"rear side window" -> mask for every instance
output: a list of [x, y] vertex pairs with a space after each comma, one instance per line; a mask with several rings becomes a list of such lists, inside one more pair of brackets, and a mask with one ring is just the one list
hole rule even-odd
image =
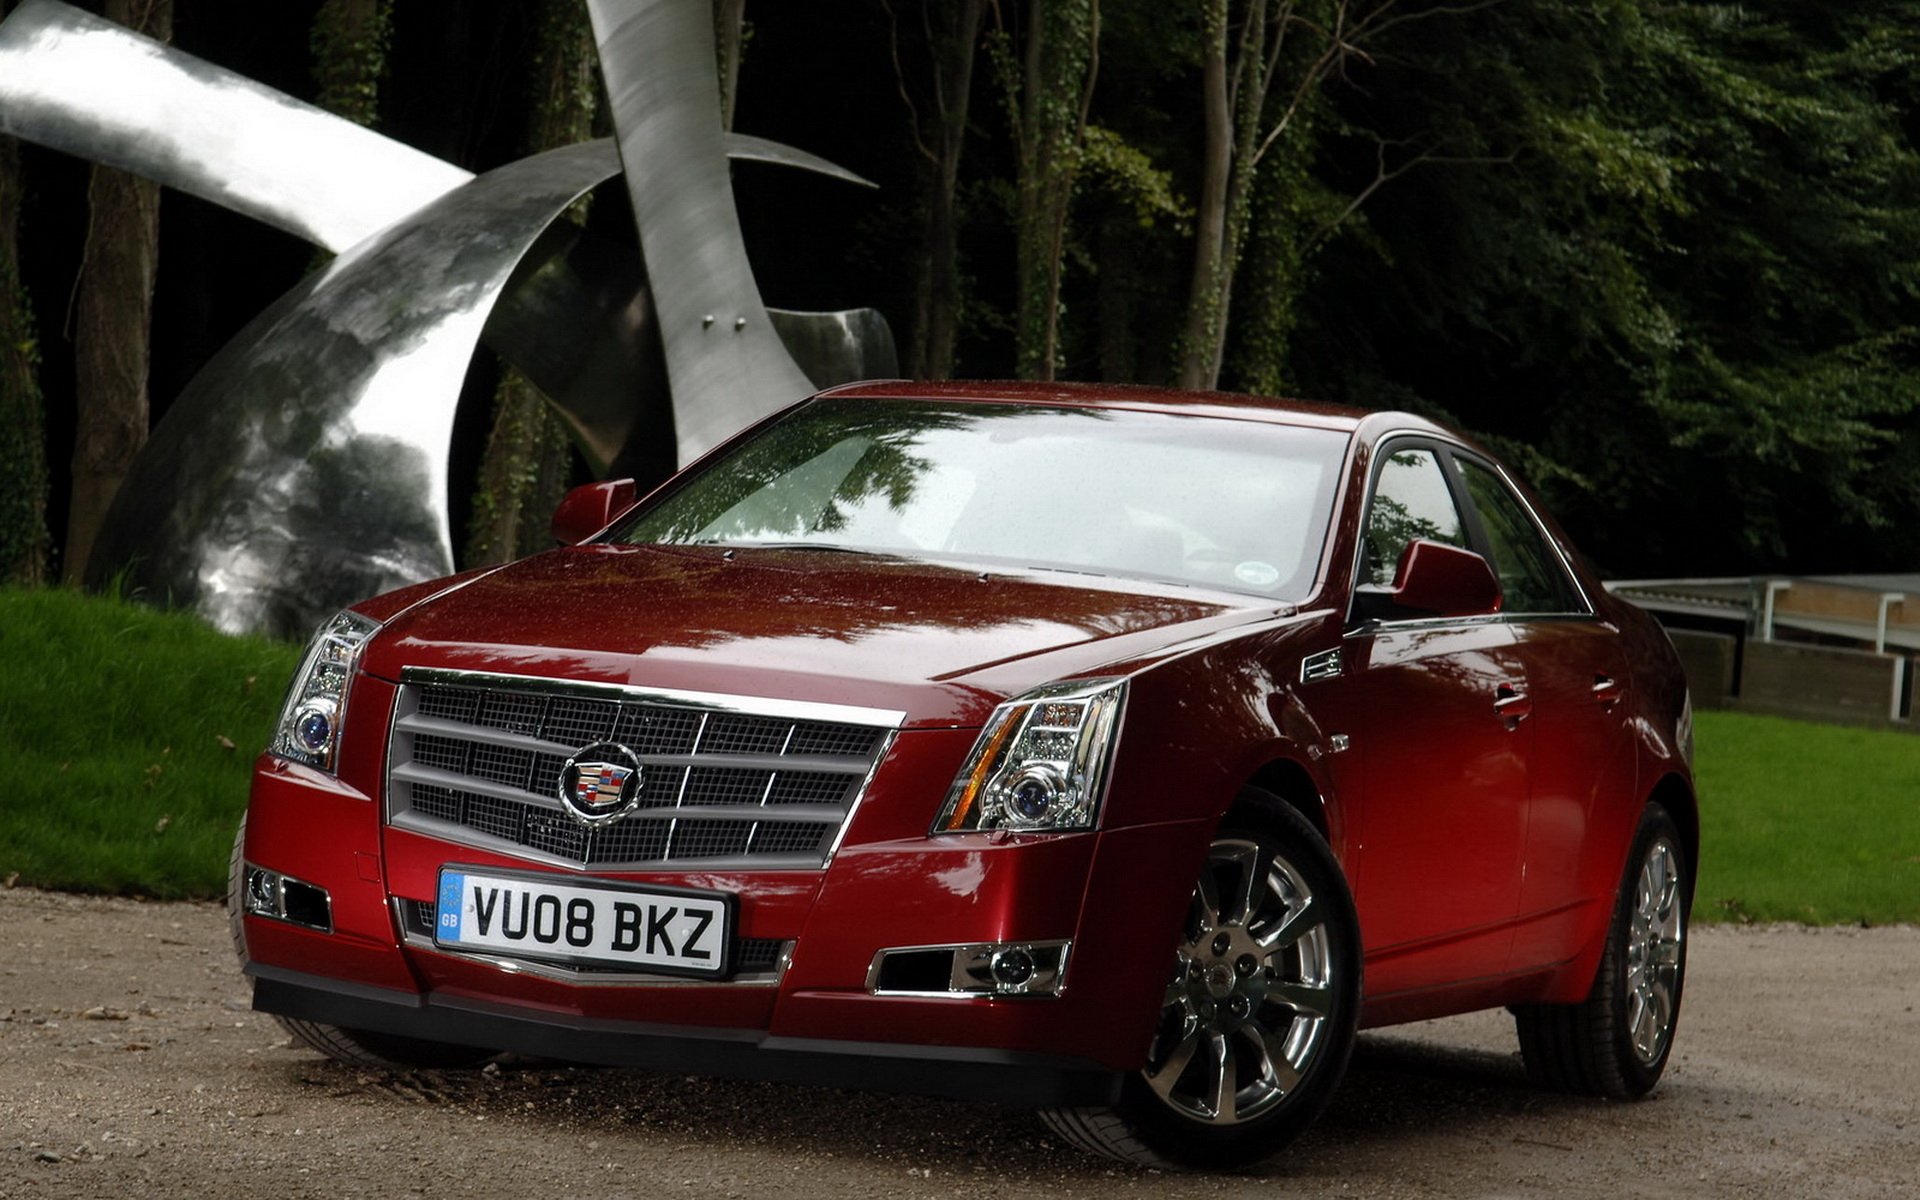
[[1561, 566], [1522, 504], [1494, 471], [1470, 458], [1454, 457], [1487, 538], [1489, 555], [1505, 596], [1504, 609], [1511, 613], [1557, 613], [1581, 611]]
[[1412, 540], [1425, 539], [1463, 548], [1467, 545], [1460, 516], [1444, 473], [1434, 452], [1425, 448], [1395, 449], [1380, 468], [1368, 514], [1361, 574], [1362, 584], [1391, 586], [1402, 552]]

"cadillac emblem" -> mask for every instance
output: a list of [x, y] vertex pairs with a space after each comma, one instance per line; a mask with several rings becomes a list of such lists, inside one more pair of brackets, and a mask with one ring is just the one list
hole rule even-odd
[[608, 824], [623, 817], [638, 805], [643, 785], [643, 769], [634, 752], [624, 746], [613, 743], [598, 743], [582, 749], [567, 761], [560, 774], [558, 795], [566, 811], [581, 823], [590, 827]]

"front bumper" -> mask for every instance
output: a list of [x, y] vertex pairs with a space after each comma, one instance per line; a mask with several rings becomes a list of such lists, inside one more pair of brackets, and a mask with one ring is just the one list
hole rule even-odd
[[1112, 1104], [1118, 1097], [1121, 1073], [1077, 1060], [984, 1048], [787, 1037], [746, 1030], [717, 1030], [583, 1017], [435, 992], [417, 993], [370, 987], [255, 963], [250, 965], [256, 1010], [344, 1027], [594, 1064], [992, 1101], [1028, 1106], [1083, 1106]]
[[[847, 830], [843, 845], [824, 870], [671, 871], [596, 877], [730, 892], [739, 897], [738, 936], [784, 944], [780, 970], [737, 981], [571, 979], [435, 948], [403, 926], [404, 904], [431, 899], [439, 867], [449, 862], [526, 869], [529, 863], [382, 824], [376, 763], [347, 764], [339, 780], [265, 757], [256, 775], [246, 834], [245, 861], [323, 887], [331, 897], [332, 929], [322, 932], [249, 915], [245, 923], [256, 1009], [335, 1025], [572, 1060], [1056, 1105], [1104, 1103], [1122, 1074], [1141, 1067], [1163, 997], [1166, 973], [1211, 828], [1204, 820], [1056, 836], [977, 834], [929, 838], [929, 796], [940, 795], [973, 735], [967, 731], [937, 731], [898, 738]], [[1064, 988], [1059, 995], [995, 997], [874, 994], [869, 978], [877, 952], [905, 947], [1069, 940], [1073, 945]], [[545, 867], [574, 880], [593, 874]]]

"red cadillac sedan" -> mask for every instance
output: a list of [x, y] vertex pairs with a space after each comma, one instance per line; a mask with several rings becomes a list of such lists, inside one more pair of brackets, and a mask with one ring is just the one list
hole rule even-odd
[[916, 1091], [1032, 1105], [1065, 1141], [1129, 1161], [1218, 1168], [1260, 1161], [1304, 1130], [1340, 1083], [1357, 1029], [1506, 1005], [1530, 1075], [1544, 1086], [1624, 1099], [1649, 1091], [1667, 1063], [1680, 1004], [1698, 836], [1688, 695], [1670, 643], [1649, 617], [1609, 596], [1524, 488], [1484, 450], [1418, 417], [1233, 396], [1085, 386], [887, 383], [833, 389], [749, 429], [642, 499], [628, 482], [579, 488], [554, 516], [558, 550], [369, 599], [325, 622], [292, 685], [233, 854], [231, 909], [255, 1004], [315, 1048], [351, 1062], [456, 1066], [509, 1050], [582, 1062]]

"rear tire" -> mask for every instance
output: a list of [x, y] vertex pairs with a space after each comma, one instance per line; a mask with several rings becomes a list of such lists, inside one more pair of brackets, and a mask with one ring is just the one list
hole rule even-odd
[[[1124, 1080], [1120, 1101], [1114, 1106], [1042, 1110], [1041, 1119], [1059, 1138], [1083, 1150], [1139, 1165], [1220, 1170], [1250, 1166], [1279, 1152], [1319, 1116], [1343, 1077], [1352, 1048], [1361, 992], [1361, 953], [1357, 919], [1343, 874], [1322, 837], [1301, 815], [1268, 793], [1249, 790], [1211, 845], [1194, 893], [1146, 1068]], [[1168, 967], [1156, 955], [1140, 968], [1163, 973]]]
[[[297, 1041], [338, 1061], [359, 1066], [385, 1068], [431, 1068], [454, 1069], [476, 1066], [493, 1057], [495, 1052], [484, 1049], [340, 1027], [272, 1013], [274, 1020]], [[231, 849], [226, 904], [231, 943], [243, 969], [248, 962], [244, 915], [244, 842], [246, 821], [243, 815]]]
[[1662, 806], [1648, 804], [1632, 844], [1598, 972], [1587, 999], [1575, 1005], [1517, 1005], [1513, 1010], [1523, 1058], [1531, 1081], [1546, 1089], [1617, 1099], [1643, 1097], [1658, 1083], [1671, 1051], [1685, 978], [1686, 935], [1692, 892], [1683, 845], [1676, 825]]

